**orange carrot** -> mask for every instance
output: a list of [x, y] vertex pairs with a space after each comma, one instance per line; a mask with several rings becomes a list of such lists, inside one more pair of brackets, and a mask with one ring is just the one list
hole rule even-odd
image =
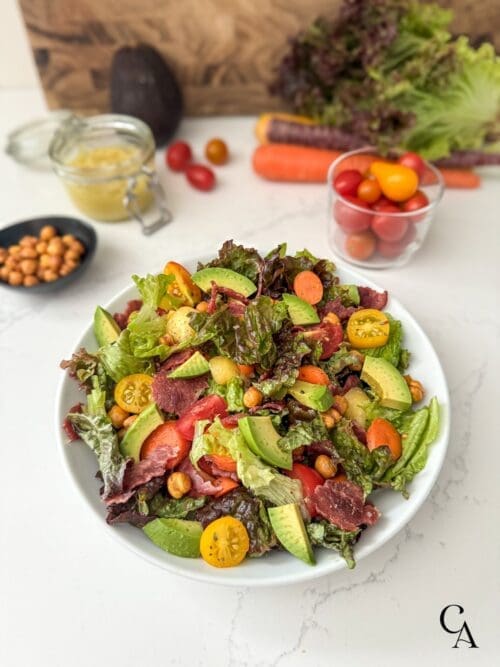
[[214, 484], [220, 489], [214, 494], [216, 498], [224, 495], [235, 488], [239, 487], [239, 483], [227, 477], [216, 477]]
[[311, 271], [301, 271], [296, 276], [294, 280], [293, 287], [295, 294], [300, 298], [312, 305], [319, 303], [322, 299], [324, 290], [321, 281], [317, 275]]
[[330, 164], [340, 155], [340, 151], [333, 151], [288, 144], [266, 144], [256, 148], [253, 155], [253, 168], [258, 175], [269, 180], [291, 182], [325, 182]]
[[237, 468], [236, 461], [231, 457], [227, 455], [215, 454], [210, 454], [205, 457], [221, 470], [229, 472], [236, 472]]
[[379, 447], [385, 446], [389, 448], [393, 459], [396, 460], [401, 456], [402, 451], [401, 436], [391, 423], [385, 419], [376, 417], [373, 421], [367, 431], [367, 448], [371, 451]]
[[449, 188], [455, 188], [474, 189], [479, 187], [481, 183], [480, 176], [471, 170], [465, 169], [439, 168], [440, 171], [445, 183], [445, 186]]
[[320, 368], [316, 366], [312, 365], [305, 365], [300, 367], [298, 375], [298, 379], [312, 384], [324, 385], [328, 385], [330, 381], [328, 375]]
[[244, 377], [251, 377], [254, 373], [254, 366], [252, 365], [241, 364], [237, 364], [240, 374]]

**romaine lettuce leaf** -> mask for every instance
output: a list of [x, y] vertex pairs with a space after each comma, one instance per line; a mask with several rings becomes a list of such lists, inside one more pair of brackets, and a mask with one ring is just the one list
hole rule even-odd
[[171, 308], [178, 308], [182, 303], [182, 299], [177, 299], [171, 295], [167, 294], [167, 287], [175, 281], [174, 275], [157, 274], [149, 274], [143, 278], [133, 274], [132, 278], [136, 285], [144, 304], [150, 306], [155, 309], [159, 307], [162, 300], [166, 299]]
[[401, 322], [395, 319], [389, 314], [385, 312], [390, 324], [390, 329], [388, 341], [385, 345], [375, 348], [363, 349], [362, 353], [368, 356], [383, 358], [400, 370], [404, 370], [408, 366], [409, 360], [409, 352], [402, 349], [403, 331]]
[[158, 339], [166, 333], [166, 319], [156, 314], [156, 309], [149, 305], [145, 304], [130, 321], [127, 327], [129, 334], [130, 349], [134, 357], [141, 359], [148, 359], [152, 357], [158, 356], [162, 362], [166, 358], [169, 348], [163, 344]]
[[245, 410], [245, 407], [243, 403], [244, 389], [242, 378], [234, 377], [225, 385], [218, 384], [212, 379], [210, 379], [209, 384], [208, 394], [216, 394], [224, 398], [227, 404], [227, 410], [230, 412], [241, 412]]
[[337, 551], [344, 559], [349, 569], [355, 568], [355, 560], [353, 554], [353, 546], [359, 538], [361, 531], [359, 528], [353, 531], [345, 531], [326, 521], [308, 523], [306, 527], [312, 546], [320, 546]]
[[101, 386], [97, 375], [92, 375], [92, 389], [87, 396], [86, 414], [90, 416], [101, 416], [106, 417], [106, 391]]
[[134, 354], [131, 346], [130, 337], [130, 330], [124, 329], [117, 340], [99, 349], [97, 355], [103, 366], [107, 374], [116, 382], [128, 375], [136, 373], [144, 373], [152, 375], [154, 370], [153, 364], [150, 360], [137, 358]]
[[118, 438], [108, 417], [97, 414], [69, 413], [67, 417], [78, 435], [90, 448], [96, 455], [104, 486], [103, 499], [107, 498], [121, 492], [123, 485], [123, 478], [129, 461], [123, 457], [119, 448]]

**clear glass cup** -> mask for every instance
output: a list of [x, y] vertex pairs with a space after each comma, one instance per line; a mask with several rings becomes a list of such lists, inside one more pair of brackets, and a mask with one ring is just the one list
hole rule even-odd
[[[165, 197], [154, 167], [155, 144], [153, 136], [148, 126], [137, 118], [115, 114], [106, 114], [85, 118], [72, 116], [61, 124], [54, 136], [49, 147], [49, 155], [53, 168], [62, 181], [75, 206], [86, 215], [96, 220], [110, 222], [134, 218], [141, 223], [144, 234], [149, 234], [168, 222], [171, 218], [165, 203]], [[142, 215], [155, 203], [160, 215], [152, 222], [148, 222]]]
[[[330, 245], [335, 254], [347, 262], [364, 268], [379, 269], [402, 266], [407, 263], [412, 256], [422, 245], [434, 218], [437, 206], [444, 192], [444, 183], [439, 170], [426, 161], [426, 169], [418, 189], [427, 196], [429, 204], [412, 212], [385, 212], [359, 206], [345, 198], [336, 191], [333, 184], [336, 176], [347, 168], [352, 168], [347, 161], [353, 156], [377, 156], [376, 149], [368, 147], [343, 154], [331, 164], [328, 174], [328, 236]], [[382, 228], [385, 232], [382, 239], [373, 230]], [[388, 159], [379, 158], [383, 161]]]

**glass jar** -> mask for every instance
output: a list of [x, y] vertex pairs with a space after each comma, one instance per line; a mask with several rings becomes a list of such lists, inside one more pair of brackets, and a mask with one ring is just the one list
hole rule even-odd
[[[153, 136], [148, 126], [137, 118], [114, 114], [106, 114], [85, 118], [72, 116], [61, 124], [49, 145], [49, 155], [53, 168], [63, 183], [75, 206], [86, 215], [96, 220], [110, 222], [134, 218], [141, 223], [144, 233], [149, 234], [168, 222], [171, 218], [165, 203], [165, 197], [154, 167], [155, 144]], [[150, 208], [154, 201], [159, 210], [159, 217], [152, 222], [147, 223], [142, 214]]]
[[[421, 247], [428, 232], [444, 190], [444, 183], [439, 170], [426, 161], [426, 169], [419, 185], [419, 190], [427, 199], [427, 205], [412, 211], [391, 212], [386, 210], [376, 211], [376, 204], [361, 206], [352, 198], [343, 197], [335, 190], [334, 183], [336, 177], [343, 171], [354, 168], [364, 170], [376, 156], [376, 149], [367, 147], [343, 154], [331, 164], [328, 174], [328, 235], [331, 248], [340, 258], [352, 264], [366, 268], [377, 269], [401, 266], [407, 263], [414, 253]], [[386, 162], [384, 158], [376, 158]]]

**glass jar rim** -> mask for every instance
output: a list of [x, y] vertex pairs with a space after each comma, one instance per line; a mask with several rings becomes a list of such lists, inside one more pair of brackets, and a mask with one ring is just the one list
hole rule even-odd
[[[87, 181], [103, 182], [121, 177], [121, 170], [132, 176], [140, 172], [143, 165], [151, 159], [155, 151], [155, 142], [151, 131], [147, 124], [135, 117], [119, 114], [101, 114], [96, 116], [84, 117], [74, 115], [63, 122], [54, 135], [49, 147], [49, 156], [53, 167], [57, 173], [64, 177], [73, 180], [79, 180], [83, 178]], [[83, 167], [71, 165], [64, 161], [61, 154], [70, 142], [79, 142], [85, 143], [85, 138], [89, 139], [100, 132], [106, 132], [121, 131], [122, 135], [132, 137], [136, 140], [137, 153], [127, 158], [111, 164], [92, 167]]]

